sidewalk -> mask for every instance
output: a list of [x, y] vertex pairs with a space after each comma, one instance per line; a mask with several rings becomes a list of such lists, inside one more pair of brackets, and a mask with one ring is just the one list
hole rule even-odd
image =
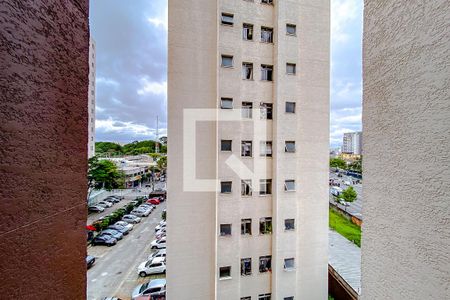
[[360, 295], [361, 293], [361, 249], [336, 232], [330, 229], [329, 232], [329, 263], [344, 280]]

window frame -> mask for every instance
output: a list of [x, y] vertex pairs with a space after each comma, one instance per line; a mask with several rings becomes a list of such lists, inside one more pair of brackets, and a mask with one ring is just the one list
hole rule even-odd
[[[295, 258], [291, 257], [290, 258], [286, 258], [284, 259], [283, 268], [286, 271], [290, 271], [295, 270]], [[292, 266], [291, 267], [287, 267], [286, 262], [287, 264], [287, 260], [288, 261], [292, 262]]]
[[[251, 257], [249, 258], [241, 258], [241, 276], [251, 276], [252, 274], [252, 259]], [[245, 263], [249, 263], [249, 271], [248, 269], [248, 265], [246, 269], [246, 267]]]
[[[272, 179], [260, 179], [259, 184], [259, 194], [260, 196], [271, 195], [272, 193]], [[264, 189], [261, 188], [264, 186]]]
[[[230, 13], [222, 12], [221, 15], [221, 25], [228, 26], [234, 26], [234, 14]], [[231, 22], [229, 21], [225, 21], [224, 18], [231, 18]]]
[[[286, 23], [286, 35], [291, 36], [296, 36], [296, 26], [297, 28], [296, 24], [288, 23]], [[294, 30], [294, 32], [292, 33], [289, 32], [289, 28], [293, 28]]]
[[260, 119], [271, 120], [273, 119], [273, 103], [261, 102], [260, 105]]
[[[254, 31], [254, 25], [249, 23], [243, 23], [243, 27], [242, 36], [243, 40], [248, 41], [253, 41]], [[245, 37], [248, 36], [248, 33], [246, 33], [246, 30], [250, 31], [250, 33], [251, 39]]]
[[[219, 236], [222, 237], [227, 237], [232, 236], [232, 224], [230, 223], [222, 223], [224, 224], [220, 224], [219, 229]], [[225, 230], [221, 230], [227, 228], [229, 225], [229, 232], [228, 234]]]
[[[221, 54], [221, 67], [224, 68], [233, 68], [234, 66], [234, 56], [232, 55], [225, 54]], [[231, 61], [231, 65], [225, 65], [224, 63], [224, 59], [230, 59]]]
[[[268, 255], [264, 256], [260, 256], [258, 261], [259, 263], [259, 273], [266, 273], [271, 271], [272, 270], [271, 265], [271, 259], [272, 259], [271, 255]], [[265, 268], [262, 268], [262, 260], [266, 261], [265, 262]]]
[[[274, 70], [273, 65], [261, 64], [261, 81], [268, 81], [272, 82], [273, 80], [273, 74]], [[270, 75], [270, 76], [267, 75], [271, 74]], [[265, 76], [266, 75], [268, 76]], [[267, 78], [264, 78], [265, 77]]]
[[[253, 81], [254, 79], [253, 74], [254, 76], [254, 72], [253, 63], [247, 62], [243, 62], [242, 65], [242, 79], [245, 80]], [[246, 75], [247, 73], [244, 71], [248, 71], [246, 70], [250, 69], [250, 76], [248, 79]]]
[[[296, 151], [296, 145], [295, 141], [285, 141], [285, 153], [295, 153]], [[294, 149], [292, 150], [288, 150], [288, 146], [289, 144], [293, 144]]]
[[[232, 182], [231, 180], [227, 180], [225, 181], [221, 181], [220, 184], [221, 188], [220, 193], [223, 194], [231, 194], [232, 192]], [[224, 191], [224, 189], [229, 183], [229, 191]]]
[[[250, 179], [241, 179], [241, 196], [248, 197], [252, 196], [253, 191], [252, 186], [252, 180]], [[247, 185], [248, 187], [249, 192], [247, 194], [246, 192], [247, 188], [246, 190]]]
[[[288, 101], [286, 101], [285, 104], [285, 113], [295, 114], [296, 112], [296, 102]], [[288, 107], [290, 104], [292, 109], [293, 107], [293, 110], [291, 111], [288, 110]]]
[[[273, 44], [274, 36], [274, 29], [270, 27], [265, 26], [261, 26], [260, 33], [261, 37], [260, 41], [263, 43], [269, 44]], [[268, 39], [263, 36], [265, 33], [270, 34]]]
[[[221, 140], [220, 151], [223, 152], [232, 152], [232, 140]], [[225, 142], [229, 142], [229, 150], [224, 150], [224, 146], [223, 148]]]
[[[296, 75], [296, 63], [286, 63], [286, 74], [289, 75]], [[291, 66], [292, 70], [290, 73], [289, 69]]]
[[241, 104], [241, 117], [247, 119], [252, 119], [253, 115], [252, 113], [253, 111], [253, 102], [243, 101]]
[[[230, 279], [231, 277], [231, 266], [222, 266], [224, 267], [219, 267], [219, 279]], [[228, 276], [222, 275], [222, 272], [227, 270]]]
[[[247, 140], [243, 140], [242, 142], [241, 140], [241, 157], [253, 157], [253, 145], [252, 141]], [[244, 155], [244, 144], [249, 144], [250, 146], [250, 151], [249, 155]]]
[[[226, 109], [226, 110], [231, 109], [235, 108], [233, 106], [233, 102], [234, 104], [233, 98], [227, 97], [221, 97], [220, 100], [220, 108], [222, 109]], [[231, 103], [231, 107], [228, 107], [223, 104], [227, 102]]]
[[[260, 156], [263, 157], [272, 157], [273, 154], [272, 141], [260, 141]], [[270, 146], [270, 147], [267, 146], [271, 145]], [[269, 150], [269, 151], [266, 150], [270, 149]]]
[[[247, 236], [251, 236], [252, 234], [252, 220], [251, 218], [247, 218], [245, 219], [241, 219], [241, 235]], [[245, 229], [249, 229], [250, 230], [245, 230]], [[248, 231], [250, 232], [245, 232]]]
[[264, 217], [259, 219], [259, 234], [262, 235], [272, 234], [273, 232], [273, 230], [272, 217]]
[[[295, 179], [286, 179], [284, 183], [284, 191], [287, 192], [292, 192], [296, 191], [296, 188]], [[291, 184], [291, 183], [293, 184], [293, 188], [289, 190], [288, 183]]]
[[[289, 218], [284, 220], [284, 230], [287, 231], [294, 231], [295, 229], [295, 219], [293, 218]], [[288, 225], [289, 223], [289, 227]], [[292, 228], [291, 226], [292, 224]]]

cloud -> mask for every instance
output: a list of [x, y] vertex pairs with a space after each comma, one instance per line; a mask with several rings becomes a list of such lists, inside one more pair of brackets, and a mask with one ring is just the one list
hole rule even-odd
[[[106, 140], [121, 142], [129, 142], [134, 140], [145, 139], [156, 139], [156, 129], [148, 126], [144, 124], [140, 124], [131, 122], [125, 122], [110, 118], [104, 119], [96, 120], [96, 133], [108, 138]], [[168, 129], [162, 128], [158, 130], [160, 136], [166, 135]]]
[[331, 35], [333, 42], [347, 42], [350, 38], [349, 32], [345, 28], [354, 21], [358, 16], [359, 11], [358, 11], [361, 6], [361, 0], [331, 0]]
[[148, 94], [149, 93], [157, 95], [164, 95], [166, 98], [167, 92], [167, 83], [166, 81], [162, 82], [151, 82], [146, 78], [141, 79], [142, 84], [142, 88], [136, 92], [140, 95]]

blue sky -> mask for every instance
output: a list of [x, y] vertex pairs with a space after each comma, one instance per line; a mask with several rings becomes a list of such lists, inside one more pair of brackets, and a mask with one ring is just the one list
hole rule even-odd
[[[165, 134], [167, 125], [166, 105], [167, 69], [167, 0], [133, 0], [132, 2], [120, 0], [90, 0], [90, 18], [91, 32], [96, 42], [97, 57], [96, 108], [96, 140], [123, 142], [155, 138], [156, 116], [159, 116], [160, 134]], [[362, 0], [331, 0], [332, 47], [331, 68], [331, 111], [330, 144], [334, 147], [340, 145], [343, 132], [361, 130], [361, 46], [362, 24]]]

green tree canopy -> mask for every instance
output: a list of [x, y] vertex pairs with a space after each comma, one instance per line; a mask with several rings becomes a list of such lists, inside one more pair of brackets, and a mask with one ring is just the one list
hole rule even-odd
[[90, 188], [104, 188], [110, 190], [116, 188], [122, 187], [124, 183], [124, 175], [117, 167], [114, 163], [108, 160], [100, 160], [95, 156], [89, 159], [88, 166], [88, 183]]
[[[96, 153], [99, 155], [105, 154], [114, 155], [134, 155], [154, 153], [156, 148], [156, 142], [152, 140], [146, 140], [144, 141], [135, 141], [122, 146], [116, 143], [108, 142], [96, 142]], [[159, 152], [163, 153], [167, 153], [167, 146], [163, 145], [160, 145]]]
[[167, 156], [163, 156], [159, 157], [159, 158], [157, 162], [158, 168], [161, 169], [161, 170], [166, 168], [167, 166]]
[[357, 192], [352, 188], [354, 187], [350, 186], [348, 188], [343, 191], [340, 195], [340, 199], [341, 199], [346, 202], [354, 202], [357, 198]]
[[342, 159], [337, 157], [335, 158], [331, 158], [330, 161], [330, 167], [332, 168], [336, 168], [345, 169], [347, 166], [346, 162]]

